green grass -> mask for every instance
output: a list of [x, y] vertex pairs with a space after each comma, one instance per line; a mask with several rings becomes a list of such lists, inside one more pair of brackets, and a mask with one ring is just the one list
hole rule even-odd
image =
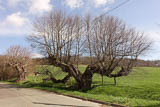
[[[104, 80], [104, 84], [102, 87], [101, 82], [101, 76], [97, 74], [94, 75], [93, 80], [93, 84], [92, 84], [94, 88], [86, 92], [78, 91], [68, 87], [76, 83], [72, 77], [66, 84], [54, 84], [50, 82], [44, 83], [42, 82], [42, 78], [46, 77], [44, 76], [45, 77], [40, 76], [36, 78], [32, 76], [28, 76], [27, 81], [30, 81], [27, 84], [19, 83], [20, 86], [27, 87], [32, 87], [51, 91], [66, 94], [79, 96], [83, 97], [87, 99], [94, 99], [112, 103], [122, 104], [123, 105], [139, 107], [141, 106], [148, 107], [160, 107], [160, 68], [146, 67], [142, 67], [138, 68], [135, 68], [134, 71], [129, 76], [117, 78], [117, 86], [112, 85], [114, 82], [112, 78], [109, 78], [105, 77]], [[48, 69], [52, 71], [55, 76], [59, 79], [64, 77], [66, 75], [65, 73], [61, 73], [57, 72], [61, 69], [49, 66], [49, 68]], [[81, 66], [80, 69], [83, 72], [86, 66]], [[38, 70], [36, 71], [40, 72], [42, 71], [42, 67], [40, 67], [36, 69]]]

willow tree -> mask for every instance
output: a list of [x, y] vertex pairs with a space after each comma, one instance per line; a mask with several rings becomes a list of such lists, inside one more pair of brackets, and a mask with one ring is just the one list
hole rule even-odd
[[22, 46], [14, 45], [16, 46], [11, 46], [11, 47], [7, 49], [7, 51], [5, 55], [5, 64], [10, 66], [12, 69], [12, 70], [16, 71], [17, 75], [17, 81], [25, 80], [27, 72], [29, 72], [29, 69], [33, 67], [29, 66], [31, 65], [31, 60], [30, 56], [31, 54], [28, 48], [20, 47]]
[[[93, 74], [96, 73], [112, 78], [128, 75], [135, 63], [138, 57], [144, 53], [149, 47], [150, 43], [144, 35], [143, 33], [139, 32], [132, 28], [130, 28], [123, 22], [117, 18], [110, 16], [102, 16], [98, 18], [94, 19], [89, 15], [84, 16], [84, 17], [76, 15], [68, 15], [64, 12], [60, 11], [55, 11], [36, 19], [33, 25], [33, 31], [27, 40], [31, 43], [31, 46], [39, 50], [42, 54], [46, 56], [51, 65], [62, 68], [61, 72], [65, 72], [69, 74], [61, 80], [57, 80], [53, 75], [49, 78], [54, 82], [60, 82], [65, 83], [72, 76], [76, 81], [78, 89], [87, 89], [91, 88]], [[90, 57], [91, 61], [87, 66], [83, 74], [78, 68], [79, 64], [78, 63], [79, 57], [86, 55]], [[113, 72], [117, 67], [121, 68], [118, 72], [114, 73]]]

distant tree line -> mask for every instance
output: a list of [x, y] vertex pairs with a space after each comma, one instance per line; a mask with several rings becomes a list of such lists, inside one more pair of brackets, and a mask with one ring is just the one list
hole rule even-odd
[[[137, 61], [134, 66], [135, 67], [160, 67], [160, 61], [158, 60], [147, 60], [137, 59]], [[82, 55], [79, 59], [79, 64], [82, 65], [86, 65], [90, 64], [91, 60], [89, 56], [83, 56], [82, 58]], [[35, 62], [40, 64], [41, 65], [48, 65], [49, 63], [48, 62], [48, 58], [33, 58], [32, 60]], [[77, 64], [72, 60], [70, 61], [74, 64]], [[92, 59], [94, 59], [93, 57]]]

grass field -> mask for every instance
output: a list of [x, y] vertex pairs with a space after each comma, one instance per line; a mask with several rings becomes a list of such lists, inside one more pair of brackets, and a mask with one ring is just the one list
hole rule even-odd
[[[26, 83], [27, 84], [19, 83], [20, 86], [28, 87], [32, 87], [51, 91], [66, 94], [74, 95], [83, 97], [87, 99], [94, 99], [112, 103], [120, 104], [129, 106], [142, 107], [160, 107], [160, 68], [146, 67], [140, 67], [134, 69], [134, 73], [133, 71], [129, 76], [117, 78], [117, 86], [112, 85], [114, 82], [112, 78], [109, 78], [105, 77], [104, 80], [104, 84], [102, 87], [101, 82], [101, 76], [97, 74], [94, 75], [93, 80], [93, 84], [92, 84], [94, 88], [86, 92], [78, 91], [75, 90], [71, 88], [67, 88], [69, 87], [75, 83], [74, 79], [72, 77], [65, 85], [63, 84], [54, 84], [50, 82], [44, 83], [42, 82], [42, 78], [46, 77], [44, 76], [37, 76], [39, 77], [28, 76], [27, 80], [25, 80], [30, 82]], [[61, 69], [55, 68], [50, 66], [48, 69], [52, 71], [56, 78], [61, 78], [67, 74], [56, 72], [56, 71]], [[80, 69], [83, 73], [85, 66], [81, 66]], [[36, 71], [40, 72], [44, 69], [40, 67]]]

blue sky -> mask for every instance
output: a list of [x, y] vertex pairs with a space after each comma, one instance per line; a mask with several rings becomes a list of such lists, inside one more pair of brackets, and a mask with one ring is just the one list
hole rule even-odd
[[[12, 45], [20, 45], [24, 46], [29, 47], [29, 43], [25, 39], [27, 35], [29, 35], [32, 31], [32, 26], [31, 24], [35, 18], [35, 17], [40, 16], [48, 12], [56, 9], [60, 9], [64, 10], [68, 13], [75, 14], [80, 14], [82, 15], [88, 12], [90, 12], [97, 16], [107, 11], [121, 3], [125, 1], [126, 0], [0, 0], [0, 54], [3, 54], [8, 47]], [[109, 14], [117, 17], [121, 19], [129, 25], [129, 26], [134, 27], [138, 30], [144, 32], [148, 37], [150, 39], [154, 42], [153, 43], [151, 51], [140, 58], [148, 60], [160, 59], [160, 12], [159, 14], [160, 6], [160, 0], [130, 0], [128, 3], [110, 13]]]

